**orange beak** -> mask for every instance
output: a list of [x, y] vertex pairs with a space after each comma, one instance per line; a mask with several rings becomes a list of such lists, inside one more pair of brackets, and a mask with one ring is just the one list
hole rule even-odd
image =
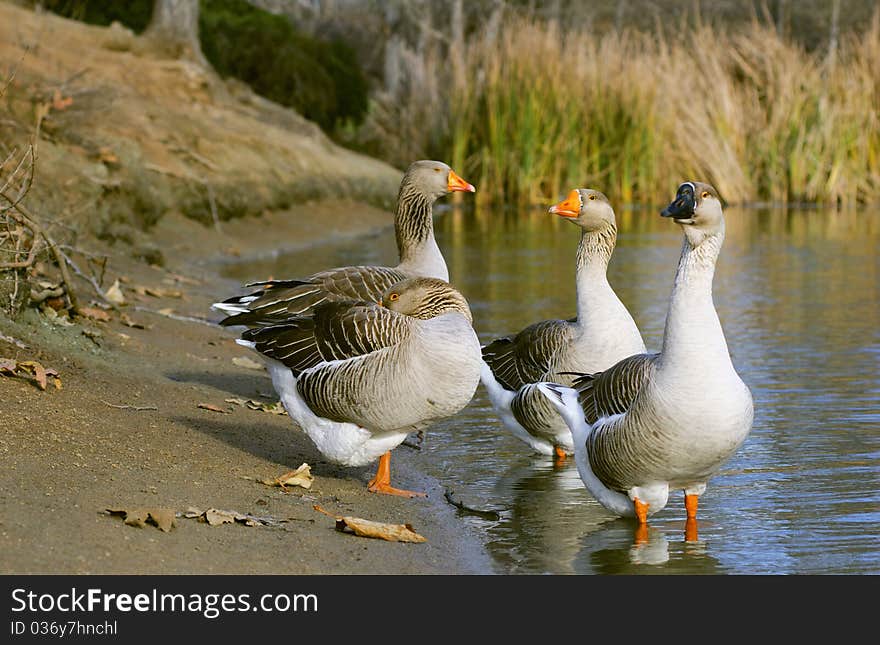
[[380, 299], [377, 301], [377, 305], [381, 307], [383, 307], [383, 303], [382, 299]]
[[581, 206], [581, 200], [579, 192], [576, 190], [572, 190], [564, 201], [558, 203], [550, 207], [549, 212], [556, 214], [562, 217], [571, 218], [578, 218]]
[[454, 171], [450, 169], [448, 177], [448, 191], [451, 192], [459, 191], [468, 192], [475, 192], [475, 187], [458, 176]]

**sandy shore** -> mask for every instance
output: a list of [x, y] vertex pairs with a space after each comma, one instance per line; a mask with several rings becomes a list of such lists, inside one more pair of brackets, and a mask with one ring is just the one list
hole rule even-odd
[[[264, 218], [231, 222], [221, 233], [188, 220], [168, 218], [153, 233], [170, 262], [163, 268], [148, 266], [111, 251], [111, 265], [131, 303], [121, 309], [146, 330], [125, 326], [115, 312], [110, 322], [82, 321], [62, 327], [32, 309], [17, 323], [0, 320], [0, 355], [21, 360], [35, 359], [59, 372], [63, 388], [43, 391], [23, 378], [0, 378], [0, 452], [4, 466], [0, 472], [0, 570], [6, 573], [281, 573], [309, 574], [388, 573], [490, 573], [489, 557], [444, 500], [441, 484], [419, 471], [420, 453], [401, 447], [393, 459], [395, 482], [404, 487], [428, 491], [427, 500], [408, 500], [367, 493], [365, 486], [373, 468], [343, 468], [327, 463], [288, 418], [224, 402], [229, 397], [271, 402], [274, 393], [266, 371], [237, 366], [233, 357], [256, 358], [235, 344], [230, 330], [146, 312], [172, 309], [174, 314], [218, 320], [209, 303], [235, 292], [240, 286], [219, 278], [217, 271], [229, 248], [247, 257], [267, 249], [260, 233], [242, 237], [240, 232], [272, 223], [272, 239], [302, 246], [390, 226], [390, 213], [343, 202], [308, 205]], [[167, 534], [152, 526], [135, 528], [103, 513], [105, 509], [161, 507], [183, 512], [190, 507], [230, 510], [278, 521], [276, 526], [210, 525], [193, 519], [177, 518], [177, 526]], [[395, 523], [410, 523], [429, 540], [423, 544], [390, 543], [336, 532], [332, 519], [313, 510], [315, 503], [333, 513]], [[310, 490], [270, 488], [250, 478], [270, 478], [308, 462], [316, 479]], [[181, 292], [181, 298], [137, 295], [136, 285]], [[197, 407], [202, 402], [230, 411], [224, 414]], [[27, 350], [10, 343], [9, 337], [27, 345]], [[313, 227], [316, 215], [324, 225]]]

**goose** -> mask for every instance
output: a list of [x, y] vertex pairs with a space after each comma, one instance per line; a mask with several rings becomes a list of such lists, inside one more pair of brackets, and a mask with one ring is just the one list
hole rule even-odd
[[687, 519], [686, 536], [695, 540], [698, 499], [706, 491], [708, 481], [744, 442], [751, 429], [754, 413], [751, 391], [734, 369], [712, 296], [712, 282], [725, 231], [721, 200], [710, 184], [690, 181], [680, 184], [674, 201], [661, 212], [683, 228], [684, 240], [668, 308], [661, 352], [628, 357], [603, 371], [578, 377], [570, 387], [545, 382], [538, 386], [560, 412], [573, 433], [577, 469], [588, 491], [607, 509], [620, 516], [636, 517], [640, 528], [647, 530], [647, 517], [665, 508], [670, 488], [684, 490]]
[[555, 456], [558, 465], [574, 450], [571, 432], [562, 417], [537, 388], [539, 381], [552, 381], [566, 385], [572, 385], [572, 372], [597, 372], [628, 356], [645, 352], [645, 345], [635, 322], [608, 282], [607, 269], [616, 243], [617, 229], [613, 208], [604, 194], [593, 189], [575, 189], [565, 199], [548, 210], [580, 227], [581, 233], [576, 262], [577, 316], [570, 320], [545, 320], [531, 324], [512, 337], [500, 338], [482, 347], [483, 363], [481, 378], [492, 404], [504, 426], [536, 452]]
[[238, 342], [259, 352], [265, 360], [275, 388], [292, 420], [302, 428], [326, 459], [347, 466], [363, 466], [379, 459], [378, 471], [367, 487], [372, 492], [411, 497], [425, 494], [394, 488], [390, 482], [390, 452], [412, 432], [458, 412], [470, 402], [480, 381], [480, 348], [468, 303], [459, 291], [441, 279], [417, 277], [404, 279], [384, 290], [378, 304], [351, 301], [323, 302], [308, 316], [292, 317], [282, 324], [246, 329]]
[[445, 260], [435, 240], [432, 211], [434, 202], [442, 196], [456, 191], [475, 192], [474, 186], [461, 178], [445, 162], [422, 160], [411, 164], [401, 180], [395, 219], [395, 231], [400, 263], [394, 267], [368, 266], [345, 266], [319, 272], [303, 279], [273, 280], [251, 283], [246, 287], [260, 287], [257, 291], [212, 304], [212, 308], [228, 315], [218, 323], [222, 326], [242, 326], [253, 327], [277, 324], [292, 316], [300, 315], [328, 300], [363, 300], [374, 302], [387, 288], [405, 278], [417, 276], [435, 277], [448, 282], [449, 276]]

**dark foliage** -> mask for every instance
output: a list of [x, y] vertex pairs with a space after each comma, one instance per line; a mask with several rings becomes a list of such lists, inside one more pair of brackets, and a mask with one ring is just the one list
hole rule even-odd
[[247, 83], [258, 93], [281, 104], [292, 107], [328, 131], [345, 122], [360, 123], [367, 109], [367, 84], [353, 51], [341, 41], [323, 42], [299, 32], [287, 18], [256, 9], [243, 0], [203, 0], [200, 20], [200, 35], [204, 54], [221, 75], [235, 77]]
[[[330, 132], [339, 126], [360, 124], [366, 114], [368, 86], [355, 52], [341, 40], [322, 41], [300, 32], [286, 17], [274, 15], [254, 7], [244, 0], [202, 0], [200, 8], [200, 37], [203, 53], [221, 76], [238, 78], [252, 87], [255, 92], [280, 104], [291, 107]], [[108, 25], [115, 20], [139, 33], [149, 24], [154, 0], [133, 0], [127, 3], [108, 0], [45, 0], [44, 6], [55, 13], [91, 24]]]

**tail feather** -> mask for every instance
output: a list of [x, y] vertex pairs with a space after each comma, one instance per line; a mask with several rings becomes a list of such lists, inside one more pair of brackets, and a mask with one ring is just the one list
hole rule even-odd
[[583, 410], [578, 400], [578, 392], [573, 388], [550, 382], [539, 382], [537, 387], [557, 409], [571, 431], [575, 446], [584, 443], [590, 430], [585, 418]]

